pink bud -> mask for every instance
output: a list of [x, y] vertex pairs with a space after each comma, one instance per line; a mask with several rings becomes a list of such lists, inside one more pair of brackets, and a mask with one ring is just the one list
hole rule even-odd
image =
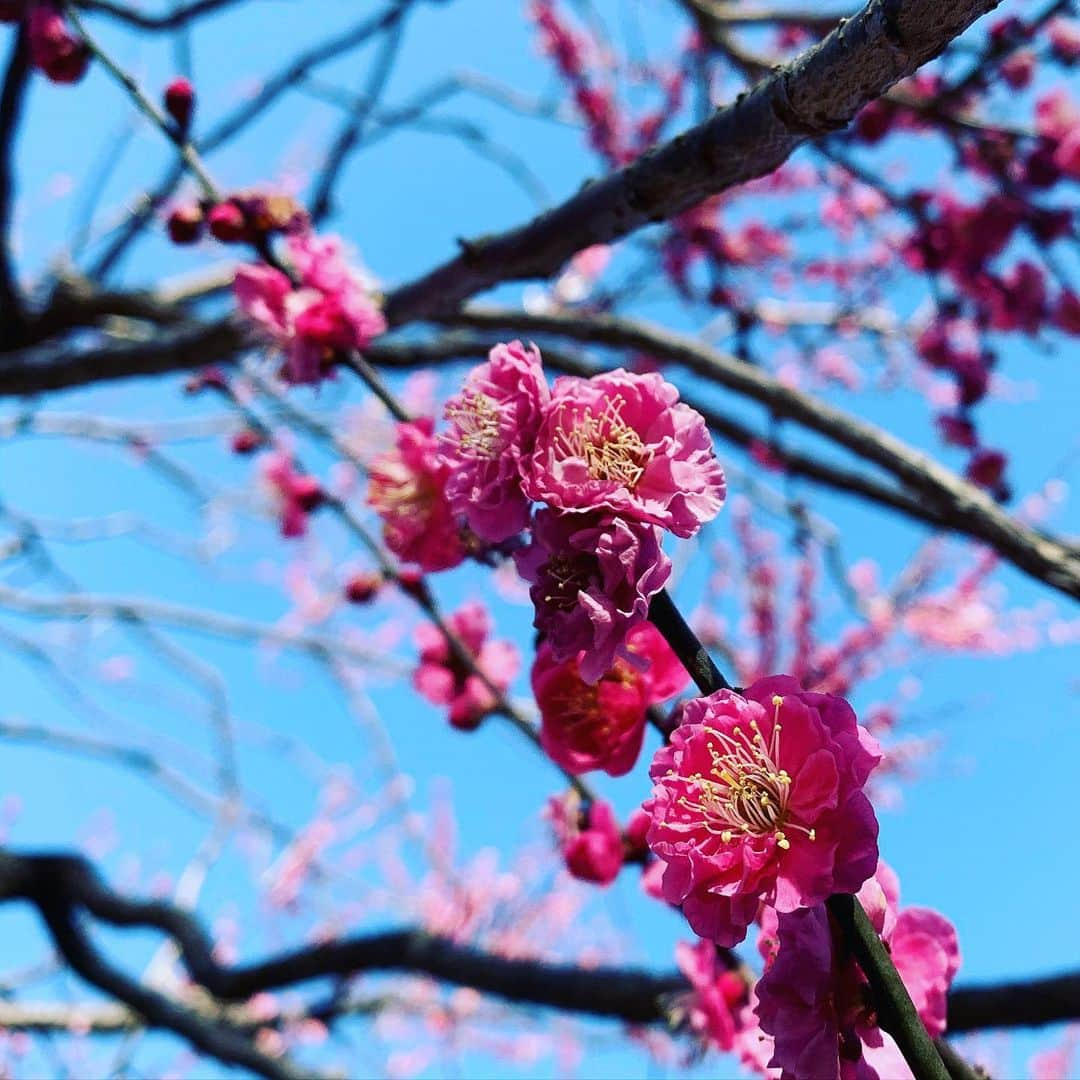
[[354, 573], [347, 582], [344, 590], [346, 599], [351, 603], [361, 605], [371, 602], [377, 595], [384, 584], [384, 580], [381, 574], [371, 571]]
[[194, 90], [190, 81], [182, 77], [178, 77], [167, 86], [164, 93], [164, 104], [166, 110], [176, 123], [181, 134], [185, 136], [189, 130], [193, 112], [195, 99]]
[[83, 42], [72, 34], [59, 10], [47, 3], [39, 3], [32, 7], [29, 15], [28, 30], [31, 58], [34, 64], [52, 81], [59, 84], [71, 84], [79, 81], [85, 73], [89, 62], [89, 51]]
[[174, 244], [181, 245], [193, 244], [199, 240], [203, 233], [204, 221], [204, 216], [201, 208], [196, 205], [175, 208], [169, 216], [167, 222], [167, 229], [171, 240]]
[[243, 242], [248, 238], [249, 230], [243, 213], [240, 208], [231, 202], [223, 202], [214, 207], [208, 214], [207, 219], [210, 231], [214, 237], [223, 243], [229, 244]]

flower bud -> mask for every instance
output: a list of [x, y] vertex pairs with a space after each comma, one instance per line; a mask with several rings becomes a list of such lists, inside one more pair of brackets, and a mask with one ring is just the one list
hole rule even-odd
[[182, 77], [177, 77], [167, 86], [164, 92], [164, 105], [167, 112], [174, 120], [181, 135], [186, 137], [191, 125], [195, 99], [194, 90], [190, 81]]

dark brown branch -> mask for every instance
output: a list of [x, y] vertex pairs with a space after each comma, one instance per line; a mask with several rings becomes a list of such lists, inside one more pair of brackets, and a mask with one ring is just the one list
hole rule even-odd
[[77, 6], [84, 10], [109, 17], [135, 28], [146, 31], [172, 31], [184, 26], [199, 18], [245, 2], [247, 0], [194, 0], [190, 3], [173, 5], [168, 13], [157, 15], [148, 14], [111, 0], [77, 0]]
[[21, 26], [15, 36], [0, 95], [0, 339], [7, 337], [18, 339], [24, 320], [24, 314], [10, 242], [14, 203], [14, 187], [13, 164], [15, 145], [30, 69], [29, 47], [25, 26]]
[[385, 313], [393, 326], [453, 310], [463, 301], [501, 282], [552, 276], [578, 251], [593, 244], [612, 243], [651, 222], [666, 220], [708, 197], [775, 170], [802, 143], [846, 127], [860, 108], [941, 52], [953, 38], [997, 4], [997, 0], [872, 0], [864, 9], [795, 61], [779, 69], [733, 103], [715, 112], [711, 118], [611, 175], [586, 184], [577, 195], [525, 225], [497, 235], [461, 242], [462, 253], [420, 278], [395, 290], [388, 298]]
[[[286, 952], [261, 962], [228, 968], [215, 961], [212, 941], [195, 917], [166, 902], [127, 899], [108, 888], [88, 861], [78, 856], [19, 854], [0, 850], [0, 902], [20, 900], [34, 904], [47, 919], [59, 901], [75, 912], [83, 911], [112, 926], [154, 928], [173, 939], [193, 980], [222, 1001], [240, 1001], [254, 995], [321, 978], [339, 978], [366, 971], [417, 972], [451, 984], [468, 986], [513, 1002], [644, 1024], [668, 1022], [666, 1006], [670, 996], [690, 989], [680, 973], [609, 967], [586, 968], [531, 959], [509, 959], [418, 930], [399, 930], [341, 939]], [[1080, 972], [1051, 978], [986, 987], [957, 988], [949, 994], [950, 1032], [1034, 1025], [1080, 1018]], [[72, 942], [65, 927], [57, 922], [60, 949], [85, 947], [85, 932], [76, 927], [84, 942]], [[125, 993], [108, 992], [143, 1012], [143, 1008], [129, 1001]]]

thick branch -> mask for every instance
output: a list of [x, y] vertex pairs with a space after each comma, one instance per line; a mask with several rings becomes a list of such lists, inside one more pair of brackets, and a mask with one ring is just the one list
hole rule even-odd
[[385, 311], [392, 326], [453, 310], [463, 301], [501, 282], [552, 276], [578, 251], [593, 244], [614, 242], [651, 222], [666, 220], [709, 197], [775, 170], [802, 143], [846, 127], [860, 108], [931, 59], [980, 16], [996, 7], [997, 0], [872, 0], [864, 9], [791, 64], [782, 67], [734, 102], [716, 111], [710, 119], [650, 152], [622, 170], [585, 185], [577, 195], [525, 225], [500, 234], [461, 243], [462, 254], [389, 294]]
[[14, 201], [13, 160], [17, 131], [21, 116], [30, 69], [29, 47], [25, 27], [21, 27], [15, 37], [0, 94], [0, 337], [9, 332], [20, 329], [24, 316], [12, 252], [11, 235]]
[[[112, 926], [155, 928], [175, 940], [183, 962], [194, 981], [223, 1001], [240, 1001], [260, 992], [276, 990], [322, 977], [344, 977], [367, 971], [393, 971], [423, 974], [450, 984], [468, 986], [520, 1004], [535, 1005], [636, 1023], [667, 1023], [665, 1003], [671, 995], [691, 989], [679, 973], [610, 967], [581, 967], [532, 959], [510, 959], [415, 929], [377, 933], [311, 945], [256, 963], [229, 968], [215, 961], [212, 941], [195, 917], [167, 902], [130, 900], [110, 890], [87, 861], [77, 856], [18, 854], [0, 850], [0, 902], [22, 900], [47, 908], [59, 898]], [[1080, 972], [1058, 977], [994, 986], [953, 989], [949, 996], [949, 1031], [961, 1032], [981, 1028], [1033, 1025], [1080, 1018]]]

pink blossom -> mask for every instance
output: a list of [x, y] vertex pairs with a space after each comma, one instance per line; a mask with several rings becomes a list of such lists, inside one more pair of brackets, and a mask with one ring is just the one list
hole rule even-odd
[[343, 258], [339, 239], [302, 232], [286, 237], [287, 255], [298, 280], [295, 287], [286, 275], [275, 268], [261, 264], [240, 266], [234, 280], [234, 292], [239, 308], [287, 356], [283, 376], [293, 384], [318, 384], [341, 353], [364, 348], [386, 328], [385, 320], [368, 295], [362, 280]]
[[447, 402], [445, 414], [451, 429], [440, 438], [439, 447], [450, 467], [446, 491], [452, 509], [466, 519], [471, 529], [481, 538], [496, 544], [521, 532], [528, 523], [530, 503], [521, 486], [521, 463], [532, 451], [543, 408], [551, 396], [543, 376], [539, 351], [516, 342], [494, 346], [487, 362], [472, 370], [461, 391]]
[[438, 453], [431, 418], [421, 418], [397, 424], [395, 449], [376, 457], [370, 464], [367, 500], [382, 520], [384, 539], [388, 548], [402, 560], [416, 563], [426, 572], [446, 570], [464, 561], [465, 548], [446, 494], [449, 465]]
[[419, 665], [413, 676], [413, 685], [422, 696], [434, 704], [449, 706], [449, 722], [459, 730], [473, 730], [497, 704], [497, 699], [485, 681], [473, 669], [483, 673], [498, 693], [504, 693], [518, 672], [520, 660], [517, 650], [510, 642], [488, 640], [491, 628], [490, 616], [482, 603], [471, 600], [446, 619], [447, 628], [460, 644], [473, 664], [466, 664], [440, 629], [434, 624], [424, 623], [417, 627], [415, 639], [420, 650]]
[[530, 592], [535, 608], [534, 626], [541, 632], [558, 661], [581, 655], [580, 673], [587, 682], [595, 683], [613, 664], [617, 657], [634, 660], [626, 645], [627, 633], [647, 620], [650, 599], [662, 590], [670, 575], [671, 564], [661, 548], [662, 536], [659, 527], [602, 515], [562, 514], [544, 509], [536, 514], [531, 545], [514, 555], [518, 571], [531, 585]]
[[548, 814], [556, 834], [567, 870], [575, 878], [604, 886], [610, 885], [618, 876], [624, 861], [623, 839], [612, 806], [599, 799], [583, 810], [576, 795], [569, 796], [551, 799], [548, 806]]
[[80, 81], [87, 69], [90, 55], [84, 43], [72, 33], [61, 11], [52, 2], [33, 3], [28, 14], [27, 29], [31, 60], [53, 83], [70, 84]]
[[690, 984], [691, 991], [678, 997], [671, 1011], [676, 1022], [685, 1018], [686, 1024], [702, 1043], [720, 1051], [733, 1050], [738, 1027], [738, 1007], [746, 998], [748, 988], [743, 977], [720, 963], [716, 946], [711, 942], [700, 939], [692, 945], [684, 942], [677, 943], [675, 953], [677, 966]]
[[324, 494], [320, 485], [315, 478], [297, 471], [289, 454], [282, 451], [274, 451], [263, 456], [259, 462], [260, 479], [270, 498], [280, 522], [282, 536], [288, 538], [300, 537], [306, 533], [308, 515], [324, 501]]
[[541, 745], [550, 758], [568, 771], [577, 774], [599, 768], [614, 776], [625, 775], [636, 763], [643, 741], [648, 707], [684, 689], [689, 676], [662, 637], [650, 623], [643, 623], [630, 632], [626, 645], [638, 665], [620, 659], [594, 684], [584, 680], [577, 657], [558, 662], [550, 645], [546, 642], [538, 649], [532, 672], [532, 684], [541, 716]]
[[[898, 1080], [911, 1074], [890, 1036], [880, 1030], [865, 992], [866, 980], [848, 952], [834, 940], [835, 932], [824, 905], [788, 913], [767, 913], [762, 922], [766, 969], [756, 988], [758, 1017], [762, 1030], [776, 1040], [770, 1065], [782, 1070], [784, 1076], [866, 1080]], [[961, 962], [956, 935], [951, 923], [937, 912], [922, 908], [899, 909], [898, 885], [894, 873], [881, 862], [874, 876], [864, 884], [858, 896], [889, 951], [927, 1032], [936, 1037], [945, 1030], [947, 992]]]
[[785, 913], [817, 904], [834, 892], [855, 892], [872, 873], [877, 862], [877, 820], [862, 787], [881, 756], [875, 740], [859, 725], [849, 705], [841, 697], [805, 692], [789, 676], [773, 676], [756, 682], [741, 695], [725, 690], [688, 702], [669, 744], [658, 751], [652, 764], [653, 795], [643, 806], [654, 818], [647, 839], [652, 852], [667, 863], [663, 888], [668, 902], [680, 905], [695, 933], [730, 947], [742, 940], [762, 900]]
[[564, 511], [607, 510], [624, 518], [661, 525], [683, 538], [689, 537], [720, 511], [726, 492], [723, 471], [715, 457], [709, 432], [701, 415], [678, 400], [678, 390], [656, 373], [637, 374], [620, 369], [590, 378], [562, 377], [555, 381], [550, 404], [546, 410], [528, 472], [526, 490], [530, 496]]

